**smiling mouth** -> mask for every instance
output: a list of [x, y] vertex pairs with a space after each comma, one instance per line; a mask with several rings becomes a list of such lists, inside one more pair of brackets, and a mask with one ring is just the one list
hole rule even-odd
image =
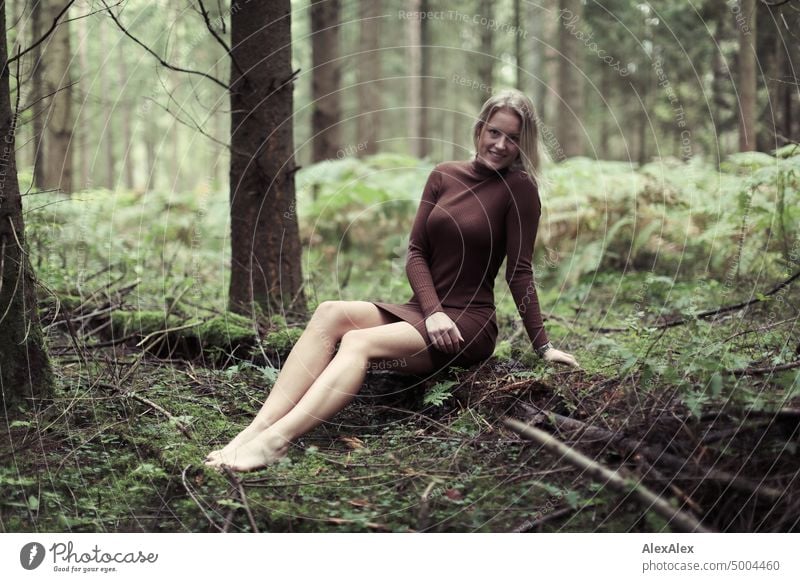
[[492, 151], [488, 151], [489, 154], [493, 159], [500, 160], [504, 159], [505, 156], [502, 155]]

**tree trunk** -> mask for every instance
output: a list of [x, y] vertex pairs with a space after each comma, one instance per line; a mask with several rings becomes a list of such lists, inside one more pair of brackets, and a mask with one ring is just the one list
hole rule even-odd
[[[106, 166], [104, 175], [103, 175], [105, 187], [112, 191], [116, 188], [116, 159], [114, 151], [115, 142], [114, 135], [114, 128], [113, 105], [110, 96], [110, 89], [108, 81], [108, 72], [106, 66], [101, 66], [98, 72], [100, 89], [100, 96], [105, 123], [102, 127], [102, 140], [106, 158]], [[99, 27], [99, 36], [101, 46], [108, 46], [107, 41], [107, 33], [106, 26], [101, 24]]]
[[739, 30], [739, 99], [740, 103], [739, 118], [739, 151], [754, 151], [756, 147], [756, 54], [755, 50], [756, 42], [756, 0], [741, 0], [741, 10], [737, 17], [737, 23]]
[[123, 168], [125, 187], [129, 190], [135, 189], [134, 178], [134, 162], [133, 157], [134, 149], [134, 145], [132, 137], [131, 108], [126, 97], [127, 91], [123, 88], [132, 86], [128, 83], [128, 69], [126, 61], [127, 53], [125, 49], [126, 45], [121, 42], [118, 43], [119, 73], [120, 84], [121, 90], [117, 108], [120, 115], [122, 124], [123, 149]]
[[582, 19], [582, 7], [581, 0], [561, 0], [558, 38], [560, 51], [558, 82], [561, 101], [558, 108], [557, 131], [558, 139], [566, 157], [579, 156], [584, 154], [584, 142], [581, 128], [585, 120], [583, 114], [583, 81], [581, 77], [581, 45], [576, 35], [571, 33], [572, 27], [576, 30], [580, 30]]
[[312, 99], [313, 103], [312, 120], [312, 161], [317, 162], [336, 158], [342, 148], [341, 131], [341, 101], [339, 92], [341, 81], [341, 66], [339, 60], [339, 40], [340, 0], [323, 0], [311, 4], [310, 11], [312, 42]]
[[[422, 23], [420, 18], [409, 18], [407, 25], [407, 45], [408, 79], [407, 91], [408, 113], [407, 117], [408, 121], [406, 126], [409, 133], [410, 147], [412, 155], [421, 158], [421, 147], [419, 137], [417, 133], [420, 124], [422, 59], [421, 54], [421, 29]], [[421, 11], [422, 0], [409, 0], [409, 10], [415, 14]]]
[[[72, 97], [70, 72], [71, 56], [68, 17], [68, 12], [62, 18], [52, 35], [46, 42], [43, 54], [46, 63], [44, 72], [45, 80], [45, 94], [52, 95], [48, 100], [49, 107], [45, 124], [47, 154], [45, 160], [45, 188], [58, 189], [66, 193], [72, 193], [72, 151], [71, 146], [74, 123], [72, 112]], [[49, 3], [49, 10], [45, 24], [50, 24], [64, 7], [64, 1]]]
[[[33, 152], [33, 184], [40, 189], [45, 189], [45, 138], [44, 127], [46, 104], [41, 100], [45, 93], [44, 78], [45, 65], [42, 59], [42, 44], [38, 44], [32, 51], [32, 58], [33, 68], [31, 80], [32, 86], [32, 92], [30, 96], [31, 103], [34, 103], [32, 110]], [[47, 14], [42, 2], [34, 2], [31, 11], [32, 37], [34, 41], [39, 39], [45, 30], [45, 21]]]
[[381, 19], [381, 0], [360, 0], [359, 8], [360, 12], [360, 49], [361, 53], [358, 66], [358, 86], [357, 91], [359, 107], [357, 122], [358, 132], [357, 141], [365, 147], [357, 149], [357, 155], [362, 156], [372, 155], [378, 152], [378, 142], [382, 116], [380, 112], [382, 101], [378, 83], [381, 75], [381, 55], [380, 51]]
[[[78, 127], [78, 140], [79, 146], [76, 152], [79, 161], [77, 165], [80, 173], [80, 183], [76, 186], [72, 184], [76, 191], [92, 187], [92, 180], [90, 172], [90, 164], [96, 148], [91, 137], [90, 115], [86, 115], [85, 111], [80, 111], [76, 119], [76, 123]], [[89, 30], [87, 18], [80, 18], [77, 22], [79, 34], [79, 70], [77, 78], [82, 79], [89, 74]]]
[[[489, 26], [481, 26], [480, 31], [480, 43], [479, 54], [477, 58], [478, 69], [477, 70], [477, 80], [486, 88], [478, 92], [478, 107], [482, 106], [484, 101], [491, 96], [491, 92], [494, 85], [494, 65], [495, 61], [493, 47], [493, 36], [495, 34]], [[492, 0], [480, 0], [480, 4], [479, 11], [481, 18], [492, 22], [494, 13]]]
[[[419, 148], [419, 157], [424, 158], [428, 157], [431, 151], [430, 134], [430, 117], [429, 112], [431, 105], [432, 82], [431, 75], [431, 66], [432, 52], [429, 46], [432, 44], [430, 23], [427, 18], [420, 21], [420, 91], [421, 89], [417, 133]], [[429, 12], [431, 8], [429, 0], [422, 0], [421, 5], [422, 12]]]
[[[558, 97], [559, 57], [557, 52], [558, 38], [561, 20], [558, 18], [559, 8], [558, 0], [544, 0], [542, 7], [537, 9], [529, 8], [530, 12], [529, 24], [536, 35], [540, 35], [543, 40], [538, 46], [541, 53], [542, 66], [536, 71], [542, 71], [538, 84], [539, 114], [545, 124], [555, 129], [558, 117]], [[554, 150], [552, 153], [557, 162], [564, 158]]]
[[231, 310], [247, 315], [259, 310], [264, 314], [284, 313], [289, 317], [305, 317], [306, 307], [301, 269], [301, 249], [295, 199], [295, 165], [292, 121], [294, 76], [291, 67], [291, 6], [289, 0], [251, 3], [244, 9], [231, 12], [231, 36], [232, 56], [236, 64], [231, 67], [231, 169], [230, 174], [232, 263], [229, 302]]
[[515, 79], [515, 88], [523, 92], [525, 87], [524, 75], [523, 38], [520, 32], [522, 29], [523, 18], [521, 6], [521, 0], [514, 0], [513, 4], [514, 30], [514, 46], [516, 70]]
[[37, 399], [51, 396], [53, 387], [52, 376], [37, 311], [34, 274], [25, 250], [24, 222], [15, 159], [15, 140], [16, 120], [12, 113], [9, 90], [9, 71], [5, 64], [7, 60], [5, 5], [1, 5], [0, 14], [0, 102], [0, 134], [4, 136], [0, 158], [0, 395], [4, 412], [9, 414], [15, 406], [32, 398]]

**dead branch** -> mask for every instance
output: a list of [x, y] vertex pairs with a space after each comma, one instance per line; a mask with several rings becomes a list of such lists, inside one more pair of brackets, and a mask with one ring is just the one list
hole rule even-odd
[[647, 446], [640, 442], [633, 439], [622, 438], [619, 434], [597, 427], [590, 426], [578, 420], [563, 416], [553, 412], [538, 409], [528, 404], [520, 404], [521, 408], [525, 411], [532, 422], [540, 422], [545, 419], [550, 421], [555, 428], [568, 431], [581, 431], [578, 436], [585, 435], [597, 440], [611, 443], [617, 445], [628, 455], [641, 454], [652, 463], [659, 463], [679, 472], [688, 468], [702, 472], [698, 477], [701, 481], [706, 480], [720, 481], [735, 489], [776, 502], [785, 496], [785, 492], [769, 487], [757, 484], [733, 474], [713, 469], [707, 469], [699, 468], [689, 461], [661, 450], [659, 447]]
[[223, 464], [222, 467], [232, 484], [236, 487], [240, 500], [250, 523], [253, 533], [260, 533], [252, 512], [249, 505], [244, 487], [241, 480], [236, 475], [231, 468]]
[[[213, 27], [208, 13], [202, 1], [203, 0], [198, 0], [199, 7], [207, 28], [212, 35], [222, 47], [223, 47], [230, 58], [234, 66], [243, 78], [245, 76], [245, 72], [236, 60], [230, 48], [222, 37], [217, 32]], [[220, 20], [224, 22], [224, 18]]]
[[146, 51], [157, 59], [161, 65], [167, 68], [178, 72], [182, 72], [201, 76], [208, 79], [222, 87], [228, 92], [231, 87], [226, 83], [209, 74], [198, 71], [183, 68], [172, 65], [165, 60], [153, 50], [133, 35], [126, 29], [108, 6], [105, 0], [101, 0], [106, 7], [109, 15], [120, 30]]
[[512, 418], [506, 417], [502, 419], [504, 425], [527, 439], [535, 441], [552, 453], [558, 455], [570, 463], [582, 469], [598, 482], [609, 485], [613, 489], [626, 495], [632, 495], [642, 503], [646, 510], [653, 510], [679, 529], [684, 532], [692, 532], [711, 533], [696, 518], [674, 507], [643, 485], [640, 480], [622, 477], [617, 471], [612, 471], [565, 444], [546, 432]]
[[[653, 326], [656, 329], [664, 329], [686, 324], [697, 319], [705, 319], [726, 313], [740, 310], [765, 300], [757, 297], [747, 301], [702, 312], [691, 318], [683, 318]], [[793, 282], [800, 277], [800, 270], [784, 281], [778, 284], [766, 293], [762, 295], [768, 297], [776, 293]], [[590, 327], [591, 331], [596, 331], [601, 333], [622, 332], [628, 331], [628, 328], [600, 328]]]
[[181, 471], [182, 484], [190, 497], [198, 507], [206, 518], [210, 525], [222, 533], [224, 533], [224, 531], [211, 517], [197, 498], [192, 490], [189, 486], [186, 476], [187, 471], [193, 465], [189, 464]]
[[26, 54], [34, 49], [49, 37], [59, 24], [59, 19], [65, 14], [75, 1], [76, 0], [69, 0], [60, 12], [55, 17], [51, 26], [43, 35], [40, 39], [36, 41], [24, 51], [18, 52], [18, 54], [7, 61], [6, 66], [11, 63], [19, 59]]

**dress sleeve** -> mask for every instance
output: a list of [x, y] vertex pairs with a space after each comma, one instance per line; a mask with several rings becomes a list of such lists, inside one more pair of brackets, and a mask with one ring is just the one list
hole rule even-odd
[[511, 189], [506, 216], [506, 278], [519, 313], [534, 348], [538, 348], [546, 344], [548, 340], [544, 327], [537, 294], [534, 282], [531, 262], [541, 214], [541, 205], [537, 187], [525, 176], [517, 182], [507, 185]]
[[433, 282], [430, 268], [431, 246], [426, 227], [428, 218], [436, 203], [441, 183], [441, 173], [435, 167], [426, 182], [410, 236], [406, 265], [406, 270], [409, 282], [426, 318], [437, 311], [442, 311], [442, 307]]

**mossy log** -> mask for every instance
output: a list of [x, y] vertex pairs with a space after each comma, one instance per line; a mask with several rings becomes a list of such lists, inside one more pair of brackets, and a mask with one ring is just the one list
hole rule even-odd
[[289, 353], [302, 332], [302, 328], [276, 327], [266, 333], [259, 344], [260, 335], [256, 324], [248, 318], [230, 312], [202, 319], [168, 315], [161, 311], [131, 311], [117, 310], [110, 314], [111, 325], [106, 328], [104, 334], [107, 340], [141, 348], [161, 357], [188, 359], [201, 359], [219, 364], [232, 360], [247, 360], [282, 359]]

